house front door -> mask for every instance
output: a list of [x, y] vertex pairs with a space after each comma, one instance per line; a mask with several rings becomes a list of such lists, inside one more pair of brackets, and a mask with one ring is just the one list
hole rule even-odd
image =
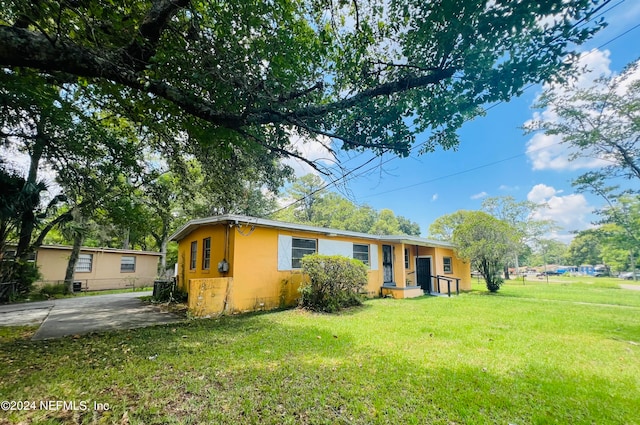
[[425, 293], [431, 293], [431, 286], [432, 282], [431, 275], [431, 258], [417, 258], [416, 272], [417, 274], [417, 283]]
[[383, 283], [389, 283], [393, 282], [393, 275], [392, 252], [392, 246], [388, 245], [382, 245], [383, 257], [383, 269], [384, 279]]

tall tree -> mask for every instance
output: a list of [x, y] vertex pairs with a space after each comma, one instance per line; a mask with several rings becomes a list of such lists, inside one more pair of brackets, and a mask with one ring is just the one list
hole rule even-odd
[[590, 264], [594, 265], [602, 263], [601, 242], [601, 236], [596, 230], [586, 230], [578, 233], [569, 246], [568, 256], [571, 265], [578, 266], [585, 264]]
[[590, 18], [611, 0], [488, 1], [484, 0], [426, 2], [421, 0], [332, 2], [305, 0], [276, 0], [269, 2], [195, 2], [187, 0], [136, 0], [107, 7], [97, 0], [77, 1], [40, 0], [33, 2], [9, 0], [0, 11], [0, 65], [9, 69], [30, 68], [75, 84], [74, 91], [81, 91], [149, 128], [160, 124], [179, 137], [196, 129], [210, 133], [213, 140], [223, 140], [215, 152], [236, 148], [250, 155], [305, 157], [290, 141], [293, 136], [339, 140], [343, 149], [370, 149], [377, 153], [392, 152], [407, 156], [418, 134], [431, 134], [422, 151], [430, 151], [439, 145], [448, 149], [459, 143], [455, 132], [465, 121], [482, 114], [482, 105], [519, 95], [527, 84], [564, 76], [571, 70], [566, 56], [604, 24]]
[[537, 266], [551, 264], [560, 265], [565, 263], [568, 258], [568, 249], [567, 245], [557, 240], [541, 238], [541, 239], [536, 240], [534, 254], [531, 258], [531, 266]]
[[636, 264], [640, 250], [640, 196], [625, 196], [617, 197], [616, 201], [607, 207], [602, 209], [600, 213], [603, 217], [601, 231], [604, 237], [604, 256], [610, 255], [614, 251], [626, 253], [631, 271], [634, 273], [634, 280], [637, 280]]
[[431, 223], [428, 232], [428, 237], [436, 240], [447, 241], [452, 241], [454, 232], [457, 227], [464, 222], [465, 218], [471, 211], [460, 210], [453, 213], [444, 215], [439, 217]]
[[46, 166], [53, 172], [57, 185], [65, 193], [57, 195], [43, 211], [39, 211], [40, 196], [30, 196], [33, 201], [31, 207], [23, 209], [18, 233], [17, 256], [23, 259], [42, 242], [46, 233], [52, 226], [70, 218], [71, 211], [67, 208], [58, 217], [51, 217], [38, 236], [34, 238], [34, 233], [42, 218], [60, 202], [69, 201], [74, 209], [81, 205], [91, 211], [106, 195], [113, 196], [113, 188], [121, 182], [121, 176], [126, 175], [133, 180], [144, 170], [138, 159], [142, 155], [137, 130], [128, 122], [112, 115], [106, 115], [78, 101], [68, 88], [54, 84], [51, 80], [27, 71], [13, 72], [5, 69], [0, 72], [0, 99], [2, 132], [0, 136], [4, 147], [10, 152], [21, 152], [27, 155], [29, 160], [23, 192], [42, 191], [39, 172]]
[[631, 187], [637, 189], [640, 182], [640, 59], [628, 65], [621, 74], [599, 79], [596, 84], [588, 88], [574, 87], [555, 87], [544, 92], [536, 106], [540, 108], [548, 108], [547, 118], [531, 122], [526, 128], [530, 131], [542, 130], [548, 135], [560, 136], [562, 142], [572, 150], [571, 161], [580, 158], [598, 159], [607, 164], [595, 171], [590, 171], [579, 178], [576, 183], [580, 189], [593, 191], [601, 195], [599, 188], [606, 186], [611, 179], [621, 178], [633, 181]]
[[[543, 206], [530, 201], [517, 201], [511, 196], [504, 196], [502, 197], [489, 197], [484, 199], [482, 203], [482, 209], [495, 217], [508, 223], [516, 230], [519, 242], [514, 248], [513, 256], [517, 274], [519, 266], [518, 258], [520, 253], [524, 251], [527, 243], [530, 243], [548, 233], [555, 227], [553, 222], [549, 220], [534, 220], [533, 217], [535, 211]], [[505, 278], [509, 280], [509, 272], [508, 265], [505, 265]]]
[[378, 212], [367, 205], [357, 205], [337, 193], [324, 189], [326, 185], [320, 177], [312, 174], [308, 174], [294, 181], [287, 191], [287, 201], [295, 200], [292, 205], [276, 212], [273, 217], [279, 220], [352, 231], [375, 234], [398, 235], [402, 234], [420, 236], [420, 228], [418, 224], [402, 216], [396, 216], [391, 209], [383, 209]]
[[317, 223], [315, 207], [324, 197], [327, 192], [323, 189], [326, 185], [324, 181], [316, 175], [312, 174], [306, 174], [293, 182], [286, 192], [287, 198], [295, 203], [291, 207], [284, 210], [278, 215], [278, 218], [296, 222]]
[[464, 221], [453, 231], [453, 241], [456, 245], [456, 253], [461, 258], [471, 261], [472, 267], [481, 273], [485, 281], [488, 291], [497, 292], [503, 281], [500, 275], [507, 260], [519, 242], [519, 238], [515, 229], [505, 221], [496, 218], [482, 211], [471, 211], [465, 216]]

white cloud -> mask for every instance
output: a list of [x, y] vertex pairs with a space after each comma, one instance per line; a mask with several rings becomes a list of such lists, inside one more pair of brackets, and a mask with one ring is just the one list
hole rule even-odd
[[439, 194], [438, 193], [434, 193], [436, 194], [433, 194], [431, 199], [432, 201], [432, 202], [437, 200], [439, 198]]
[[500, 191], [512, 192], [516, 192], [517, 191], [520, 189], [519, 186], [512, 186], [504, 185], [500, 185], [499, 188]]
[[[558, 136], [535, 133], [527, 144], [526, 152], [534, 170], [542, 170], [549, 169], [558, 171], [596, 168], [608, 165], [608, 161], [595, 155], [591, 157], [584, 152], [580, 152], [580, 158], [573, 158], [576, 152], [566, 145], [561, 143], [562, 139]], [[577, 88], [584, 89], [595, 86], [598, 78], [611, 76], [612, 72], [610, 68], [610, 52], [606, 50], [602, 51], [595, 49], [581, 53], [575, 67], [583, 70], [576, 79], [562, 85], [556, 84], [544, 84], [544, 90], [551, 89], [560, 96]], [[532, 118], [524, 125], [527, 126], [536, 121], [544, 121], [553, 122], [558, 120], [558, 116], [554, 108], [550, 107], [542, 111], [535, 111]]]
[[568, 145], [562, 144], [560, 136], [554, 135], [546, 135], [542, 133], [536, 133], [527, 144], [526, 152], [532, 164], [533, 170], [542, 170], [549, 169], [558, 171], [565, 170], [573, 170], [595, 168], [610, 165], [610, 162], [603, 158], [574, 157], [575, 151], [571, 149]]
[[531, 190], [528, 194], [527, 197], [528, 200], [537, 204], [544, 203], [549, 198], [557, 194], [559, 192], [555, 188], [548, 186], [544, 184], [536, 184]]
[[[550, 186], [543, 184], [539, 184], [534, 186], [528, 194], [527, 199], [538, 204], [544, 204], [544, 206], [538, 209], [531, 218], [534, 220], [552, 220], [560, 226], [566, 231], [581, 230], [591, 227], [588, 217], [593, 211], [593, 208], [582, 194], [570, 194], [562, 196], [558, 196], [563, 192]], [[567, 238], [570, 240], [572, 236], [562, 235], [556, 232], [550, 236], [562, 240]]]
[[488, 193], [483, 191], [483, 192], [478, 193], [471, 196], [470, 198], [474, 200], [480, 199], [485, 197], [489, 194]]
[[[318, 139], [303, 138], [293, 134], [290, 138], [291, 142], [291, 149], [294, 149], [301, 156], [322, 166], [334, 164], [335, 160], [332, 154], [325, 146], [329, 146], [332, 141], [328, 138], [320, 136]], [[300, 177], [307, 174], [320, 174], [311, 165], [299, 159], [293, 157], [289, 157], [282, 162], [287, 165], [293, 168], [297, 177]]]

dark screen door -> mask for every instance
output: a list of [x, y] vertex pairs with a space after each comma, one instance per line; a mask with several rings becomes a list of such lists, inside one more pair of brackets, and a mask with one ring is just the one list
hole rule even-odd
[[392, 247], [389, 245], [382, 245], [383, 257], [383, 261], [384, 283], [388, 283], [393, 282], [393, 276], [392, 253]]
[[417, 279], [418, 285], [421, 289], [427, 293], [431, 293], [431, 258], [417, 258]]

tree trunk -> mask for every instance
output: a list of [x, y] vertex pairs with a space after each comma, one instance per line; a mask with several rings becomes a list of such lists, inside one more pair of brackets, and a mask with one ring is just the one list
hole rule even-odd
[[122, 249], [129, 249], [130, 247], [130, 230], [128, 227], [126, 230], [125, 228], [124, 238], [122, 246]]
[[[71, 292], [73, 290], [73, 284], [75, 272], [75, 268], [78, 260], [81, 248], [84, 238], [84, 233], [81, 229], [76, 229], [73, 236], [73, 245], [72, 249], [67, 266], [65, 274], [65, 283]], [[77, 220], [78, 224], [81, 224], [83, 222], [83, 218], [78, 215]]]
[[35, 250], [41, 246], [46, 236], [56, 225], [73, 220], [73, 214], [74, 208], [62, 214], [52, 221], [47, 224], [42, 230], [32, 245], [31, 249]]
[[[30, 250], [31, 239], [35, 226], [35, 210], [39, 205], [32, 205], [24, 210], [21, 217], [18, 245], [16, 251], [16, 258], [26, 261]], [[37, 129], [37, 133], [33, 147], [30, 153], [30, 161], [29, 172], [25, 183], [25, 187], [36, 185], [38, 168], [44, 149], [46, 143], [46, 139], [42, 134], [42, 122], [38, 120]]]
[[166, 271], [166, 257], [167, 255], [168, 237], [165, 236], [162, 241], [161, 246], [161, 258], [160, 269], [161, 267], [160, 274], [163, 277]]

